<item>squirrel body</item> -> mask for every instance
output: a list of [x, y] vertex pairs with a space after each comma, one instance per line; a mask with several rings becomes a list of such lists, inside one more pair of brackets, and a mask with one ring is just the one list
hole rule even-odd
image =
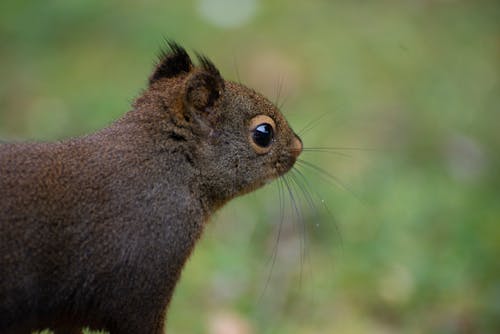
[[302, 150], [302, 144], [274, 105], [256, 92], [241, 85], [223, 80], [217, 69], [207, 58], [199, 56], [200, 66], [194, 66], [185, 50], [175, 43], [169, 43], [170, 51], [163, 53], [149, 81], [148, 87], [134, 103], [131, 110], [108, 127], [89, 135], [55, 143], [16, 143], [0, 144], [0, 325], [0, 333], [29, 333], [33, 330], [49, 328], [58, 333], [80, 333], [83, 327], [108, 330], [112, 334], [163, 333], [167, 307], [183, 267], [210, 216], [230, 199], [254, 190], [289, 170]]

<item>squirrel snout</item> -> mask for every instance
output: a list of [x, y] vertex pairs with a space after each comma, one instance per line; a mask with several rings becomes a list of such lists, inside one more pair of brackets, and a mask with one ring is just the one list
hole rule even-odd
[[302, 152], [303, 146], [301, 139], [296, 135], [295, 136], [292, 141], [291, 149], [290, 151], [294, 158], [297, 159], [297, 158], [300, 154]]

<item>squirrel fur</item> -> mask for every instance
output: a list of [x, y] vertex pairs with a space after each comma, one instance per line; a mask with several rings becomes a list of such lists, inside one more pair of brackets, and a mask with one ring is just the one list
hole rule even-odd
[[[58, 142], [36, 143], [0, 143], [0, 333], [27, 333], [49, 327], [56, 333], [80, 333], [83, 327], [108, 330], [111, 334], [163, 334], [167, 307], [183, 267], [210, 216], [230, 199], [254, 190], [290, 170], [302, 149], [302, 143], [275, 106], [261, 95], [242, 85], [224, 80], [212, 62], [203, 56], [198, 56], [199, 65], [195, 66], [186, 51], [177, 44], [169, 41], [169, 50], [162, 53], [145, 90], [134, 102], [130, 111], [109, 126], [92, 134]], [[257, 118], [271, 119], [274, 135], [268, 147], [260, 148], [253, 141], [252, 121]]]

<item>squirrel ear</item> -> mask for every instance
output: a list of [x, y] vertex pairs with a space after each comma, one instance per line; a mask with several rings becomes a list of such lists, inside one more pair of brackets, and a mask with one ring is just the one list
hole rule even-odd
[[224, 88], [224, 81], [214, 64], [207, 58], [203, 56], [197, 55], [198, 58], [201, 64], [201, 70], [194, 73], [187, 79], [185, 94], [185, 100], [188, 105], [199, 111], [204, 111], [208, 108], [212, 107], [220, 96]]
[[162, 78], [168, 78], [176, 76], [182, 72], [189, 73], [193, 67], [191, 60], [185, 49], [176, 43], [172, 41], [167, 41], [167, 43], [169, 50], [161, 50], [160, 52], [159, 59], [157, 63], [154, 71], [149, 79], [149, 84], [151, 84]]

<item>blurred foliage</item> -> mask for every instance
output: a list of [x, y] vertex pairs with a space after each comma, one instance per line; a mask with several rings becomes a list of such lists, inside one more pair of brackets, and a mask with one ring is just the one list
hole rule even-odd
[[339, 148], [331, 152], [304, 152], [301, 158], [325, 170], [330, 176], [304, 165], [286, 179], [292, 190], [288, 191], [282, 181], [230, 203], [214, 217], [184, 272], [169, 310], [168, 333], [224, 333], [231, 325], [239, 333], [500, 333], [500, 113], [500, 4], [496, 1], [356, 1], [302, 0], [237, 1], [238, 6], [216, 7], [222, 0], [178, 1], [121, 1], [73, 0], [25, 1], [3, 0], [0, 6], [0, 138], [50, 140], [83, 134], [104, 126], [121, 115], [145, 85], [155, 57], [166, 36], [209, 56], [227, 79], [240, 80], [278, 102], [294, 128], [301, 133], [306, 147]]

